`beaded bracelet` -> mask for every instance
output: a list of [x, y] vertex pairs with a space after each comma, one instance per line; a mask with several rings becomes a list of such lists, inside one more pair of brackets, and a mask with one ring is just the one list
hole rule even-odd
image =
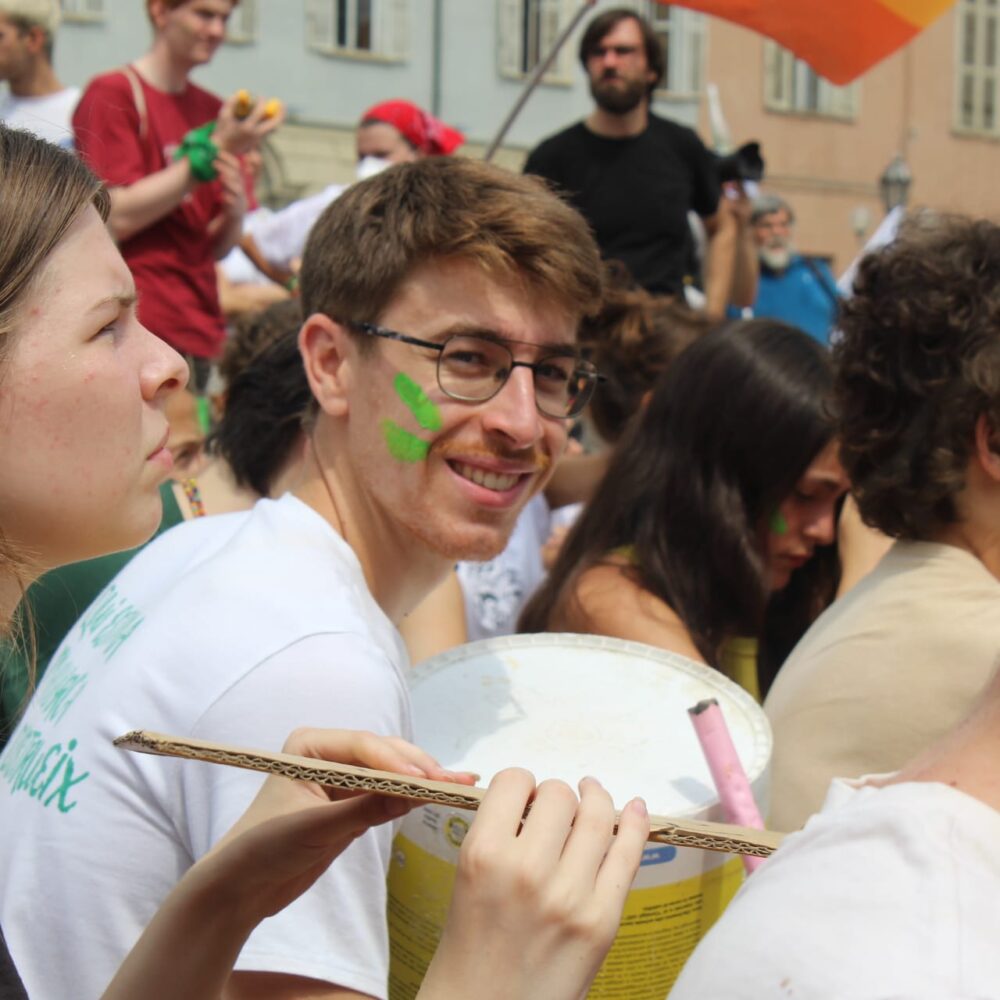
[[188, 501], [191, 512], [192, 518], [199, 518], [205, 516], [205, 509], [198, 484], [196, 479], [191, 478], [181, 481], [182, 489]]
[[214, 163], [220, 153], [211, 137], [216, 122], [210, 122], [188, 132], [173, 155], [175, 160], [185, 157], [188, 159], [192, 175], [201, 183], [216, 179], [217, 173]]

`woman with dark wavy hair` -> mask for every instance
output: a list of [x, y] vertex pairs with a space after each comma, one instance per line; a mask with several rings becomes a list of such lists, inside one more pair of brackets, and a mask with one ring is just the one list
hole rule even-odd
[[840, 570], [834, 543], [838, 507], [847, 485], [824, 404], [832, 381], [826, 353], [802, 331], [767, 319], [734, 323], [705, 335], [680, 355], [657, 386], [646, 409], [619, 444], [603, 482], [567, 541], [547, 583], [524, 611], [522, 631], [572, 631], [611, 635], [650, 643], [722, 668], [759, 697], [757, 670], [745, 641], [760, 640], [761, 680], [767, 681], [803, 631], [835, 595]]

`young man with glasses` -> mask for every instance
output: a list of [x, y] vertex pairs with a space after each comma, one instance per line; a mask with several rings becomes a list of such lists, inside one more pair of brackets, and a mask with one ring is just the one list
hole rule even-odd
[[[459, 559], [488, 558], [502, 549], [522, 507], [545, 484], [566, 443], [569, 420], [586, 403], [598, 376], [576, 353], [577, 320], [598, 304], [600, 257], [583, 218], [536, 182], [466, 159], [434, 158], [395, 167], [355, 186], [329, 207], [311, 232], [301, 274], [304, 321], [299, 342], [313, 398], [303, 478], [295, 491], [243, 514], [198, 519], [169, 532], [139, 555], [85, 614], [53, 659], [60, 697], [34, 699], [22, 730], [33, 735], [4, 756], [8, 775], [26, 774], [4, 807], [0, 865], [33, 891], [1, 905], [31, 925], [44, 910], [46, 927], [32, 962], [45, 969], [48, 996], [98, 996], [156, 908], [192, 861], [205, 854], [248, 805], [260, 781], [248, 772], [121, 753], [110, 739], [133, 727], [277, 749], [296, 726], [348, 727], [410, 736], [405, 651], [395, 626]], [[364, 833], [302, 898], [255, 930], [237, 962], [226, 998], [386, 996], [385, 881], [392, 831], [383, 827]]]

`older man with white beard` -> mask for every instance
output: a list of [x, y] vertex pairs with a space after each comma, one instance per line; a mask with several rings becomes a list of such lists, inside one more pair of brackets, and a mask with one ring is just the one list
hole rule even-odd
[[754, 201], [751, 216], [751, 225], [760, 263], [757, 299], [753, 306], [754, 316], [779, 319], [799, 327], [824, 344], [828, 342], [829, 334], [836, 317], [838, 294], [834, 278], [826, 262], [796, 253], [794, 246], [794, 213], [786, 201], [774, 195], [764, 195]]

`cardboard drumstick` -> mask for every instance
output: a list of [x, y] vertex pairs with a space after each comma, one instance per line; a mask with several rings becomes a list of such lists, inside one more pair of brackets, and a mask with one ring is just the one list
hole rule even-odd
[[[347, 791], [363, 791], [476, 810], [486, 793], [486, 789], [448, 782], [436, 781], [289, 754], [242, 748], [190, 738], [182, 738], [146, 731], [132, 731], [114, 740], [115, 745], [124, 749], [227, 765], [314, 782]], [[775, 832], [693, 819], [650, 816], [651, 825], [650, 840], [679, 846], [767, 858], [779, 845], [784, 835]]]

